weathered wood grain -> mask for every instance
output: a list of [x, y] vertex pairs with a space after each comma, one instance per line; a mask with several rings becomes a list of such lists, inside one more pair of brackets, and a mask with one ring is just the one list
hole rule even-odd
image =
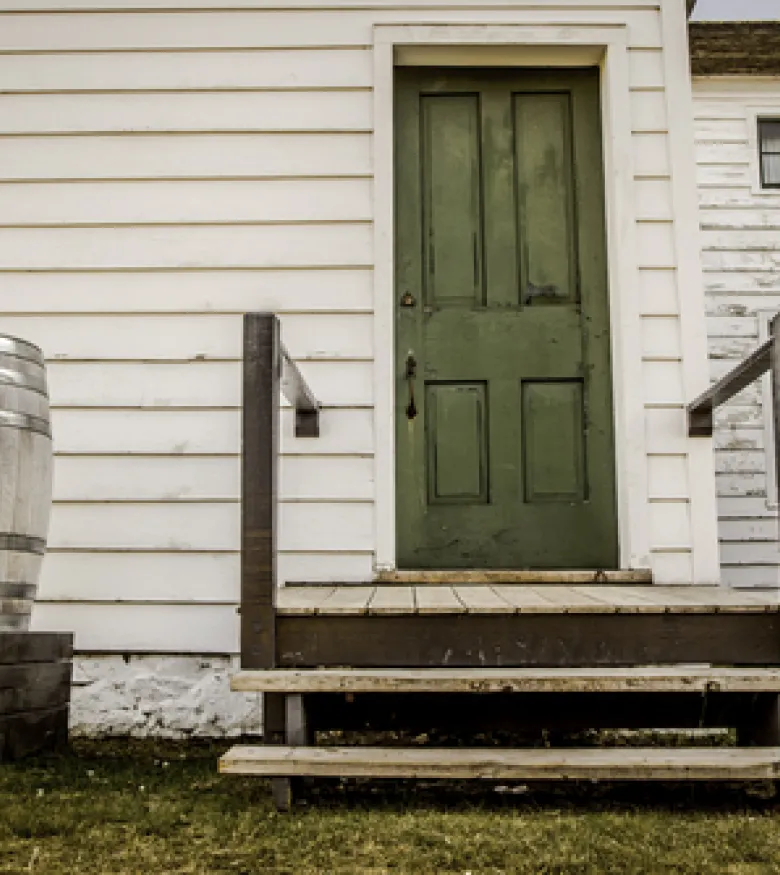
[[[443, 611], [428, 614], [336, 616], [322, 613], [308, 616], [277, 616], [279, 668], [342, 667], [368, 668], [507, 667], [590, 667], [609, 666], [699, 664], [761, 666], [780, 665], [780, 618], [775, 607], [771, 612], [718, 611], [647, 613], [618, 613], [612, 610], [582, 614], [570, 612], [541, 614], [468, 614], [445, 607]], [[427, 589], [419, 588], [418, 597]]]
[[459, 748], [447, 749], [375, 748], [362, 747], [349, 748], [243, 747], [235, 746], [219, 760], [219, 770], [224, 774], [342, 777], [543, 780], [593, 780], [736, 781], [773, 780], [780, 776], [780, 748], [731, 749], [727, 748], [671, 749], [656, 748], [499, 750]]
[[512, 614], [516, 613], [553, 614], [610, 614], [620, 612], [643, 614], [683, 613], [780, 613], [780, 588], [757, 591], [733, 589], [725, 586], [599, 585], [575, 585], [477, 584], [461, 585], [429, 584], [410, 586], [381, 583], [375, 585], [343, 583], [313, 585], [297, 584], [280, 589], [277, 598], [278, 612], [283, 615], [362, 613], [388, 613], [404, 615], [437, 613], [450, 614]]
[[272, 315], [252, 313], [244, 316], [243, 415], [241, 532], [241, 665], [246, 668], [270, 668], [275, 665], [276, 645], [275, 629], [277, 528], [277, 477], [278, 467], [280, 330], [278, 319]]
[[451, 669], [441, 668], [419, 669], [317, 669], [305, 670], [283, 669], [239, 672], [231, 678], [231, 690], [241, 692], [328, 693], [548, 693], [643, 693], [780, 692], [780, 668], [747, 668], [680, 666], [633, 666], [629, 668], [495, 669]]

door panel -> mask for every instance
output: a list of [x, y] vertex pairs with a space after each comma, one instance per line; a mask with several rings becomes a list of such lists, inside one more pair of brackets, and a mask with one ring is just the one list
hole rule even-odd
[[396, 118], [396, 225], [397, 317], [396, 448], [398, 561], [400, 567], [614, 568], [617, 560], [614, 463], [598, 86], [597, 71], [403, 70], [398, 72]]
[[484, 384], [448, 384], [430, 383], [426, 386], [428, 497], [428, 504], [485, 504], [488, 500], [488, 460], [486, 394]]

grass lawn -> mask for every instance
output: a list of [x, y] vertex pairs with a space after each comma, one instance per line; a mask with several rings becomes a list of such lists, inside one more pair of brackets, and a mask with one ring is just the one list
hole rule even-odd
[[69, 754], [0, 766], [0, 872], [79, 873], [411, 873], [672, 873], [748, 875], [780, 872], [780, 803], [741, 788], [642, 787], [612, 788], [591, 785], [562, 788], [514, 788], [519, 792], [497, 792], [494, 787], [471, 784], [319, 784], [307, 789], [303, 805], [290, 815], [274, 813], [265, 781], [217, 776], [215, 761], [224, 748], [191, 743], [75, 742]]

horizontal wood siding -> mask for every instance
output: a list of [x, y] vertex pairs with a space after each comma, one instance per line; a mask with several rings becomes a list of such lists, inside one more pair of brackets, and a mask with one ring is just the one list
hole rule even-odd
[[[755, 125], [756, 114], [780, 114], [780, 80], [723, 77], [694, 81], [695, 122], [704, 267], [708, 309], [708, 331], [712, 378], [720, 377], [764, 340], [761, 331], [769, 315], [780, 310], [780, 193], [760, 190]], [[716, 420], [716, 463], [719, 504], [719, 530], [724, 581], [741, 586], [776, 586], [780, 584], [780, 556], [774, 474], [767, 478], [771, 411], [766, 409], [763, 385], [756, 384], [738, 395], [720, 411]]]
[[288, 581], [370, 578], [374, 546], [373, 311], [373, 24], [380, 22], [625, 24], [628, 40], [647, 423], [653, 559], [665, 581], [690, 578], [691, 528], [682, 406], [684, 402], [663, 50], [658, 4], [647, 0], [572, 0], [558, 5], [519, 0], [338, 1], [301, 0], [280, 6], [261, 0], [0, 0], [0, 329], [42, 343], [49, 361], [57, 466], [50, 555], [45, 566], [36, 624], [41, 628], [74, 629], [81, 650], [236, 651], [237, 645], [241, 351], [241, 314], [249, 309], [281, 312], [285, 342], [324, 408], [318, 441], [294, 439], [290, 411], [283, 410], [279, 575]]

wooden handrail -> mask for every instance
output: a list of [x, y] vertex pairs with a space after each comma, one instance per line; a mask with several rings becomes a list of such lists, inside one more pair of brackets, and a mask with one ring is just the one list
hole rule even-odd
[[[780, 471], [780, 313], [772, 318], [770, 325], [770, 338], [744, 360], [687, 406], [689, 437], [711, 437], [713, 432], [713, 419], [715, 409], [769, 371], [772, 379], [772, 399], [775, 447], [776, 471]], [[780, 477], [777, 478], [778, 499], [780, 500]]]
[[771, 368], [771, 353], [774, 340], [770, 338], [755, 350], [750, 355], [687, 406], [689, 437], [711, 437], [713, 432], [713, 418], [714, 410], [766, 373]]
[[295, 431], [296, 437], [319, 437], [319, 418], [320, 406], [300, 372], [296, 364], [292, 359], [282, 343], [280, 350], [282, 367], [281, 371], [280, 388], [286, 399], [295, 410]]
[[297, 437], [317, 437], [319, 433], [319, 404], [281, 342], [279, 318], [273, 313], [246, 313], [244, 317], [241, 543], [241, 666], [248, 669], [274, 668], [276, 660], [276, 584], [278, 480], [280, 417], [280, 392], [295, 409]]

